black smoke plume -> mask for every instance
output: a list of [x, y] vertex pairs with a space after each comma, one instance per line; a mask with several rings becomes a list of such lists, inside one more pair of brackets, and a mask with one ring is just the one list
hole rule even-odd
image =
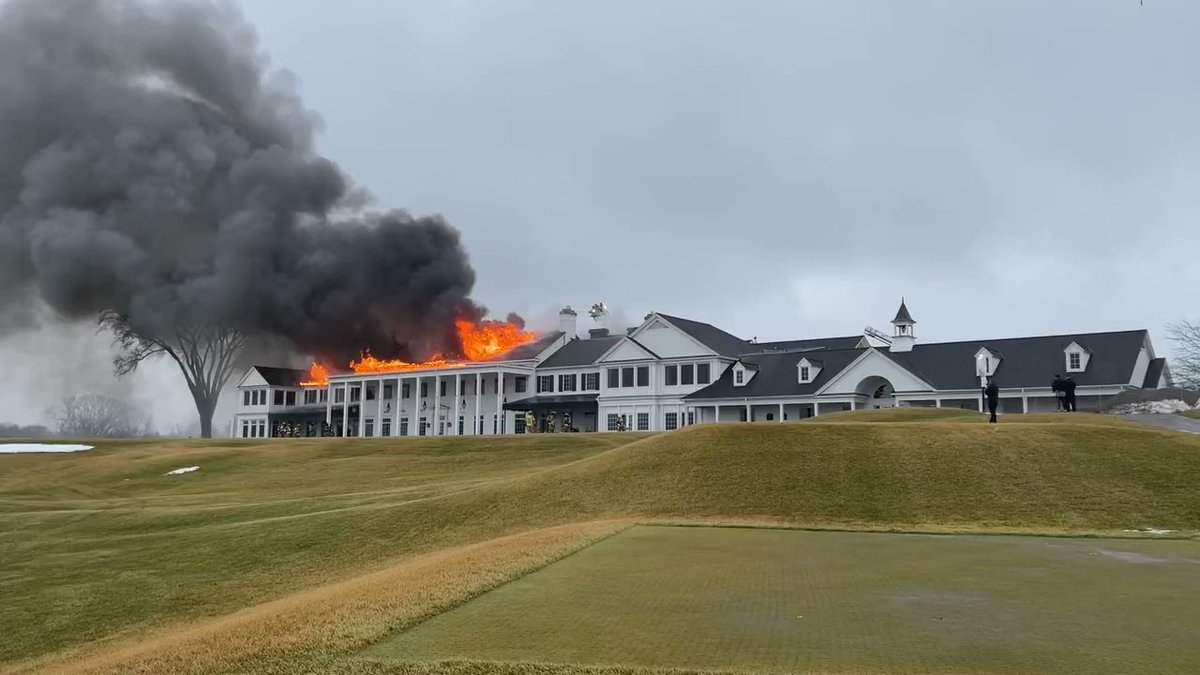
[[304, 107], [289, 76], [271, 70], [252, 29], [230, 3], [213, 1], [95, 0], [11, 0], [0, 4], [0, 322], [0, 330], [21, 329], [31, 303], [39, 300], [67, 319], [94, 319], [101, 310], [116, 310], [147, 333], [184, 322], [214, 322], [238, 328], [247, 335], [282, 337], [300, 351], [343, 362], [367, 348], [380, 355], [445, 348], [456, 316], [480, 317], [484, 311], [468, 300], [475, 278], [457, 231], [439, 217], [414, 217], [401, 210], [362, 216], [363, 195], [334, 163], [314, 152], [315, 115]]

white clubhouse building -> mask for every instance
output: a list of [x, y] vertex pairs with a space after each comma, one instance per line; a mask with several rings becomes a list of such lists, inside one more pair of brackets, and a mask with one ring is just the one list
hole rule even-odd
[[654, 312], [636, 327], [615, 336], [600, 328], [578, 338], [575, 312], [567, 307], [560, 314], [560, 329], [494, 360], [397, 373], [332, 375], [324, 387], [303, 387], [308, 371], [252, 366], [238, 384], [238, 408], [231, 430], [234, 437], [477, 435], [526, 433], [526, 412], [532, 412], [540, 431], [661, 431], [711, 422], [785, 422], [837, 411], [896, 406], [950, 407], [983, 410], [982, 385], [993, 377], [1000, 389], [1001, 413], [1048, 412], [1057, 408], [1050, 384], [1057, 373], [1077, 383], [1078, 409], [1096, 409], [1104, 400], [1131, 388], [1156, 388], [1172, 385], [1166, 361], [1156, 356], [1147, 330], [931, 343], [918, 342], [913, 319], [902, 301], [890, 338], [877, 334], [763, 343], [743, 340], [709, 324]]

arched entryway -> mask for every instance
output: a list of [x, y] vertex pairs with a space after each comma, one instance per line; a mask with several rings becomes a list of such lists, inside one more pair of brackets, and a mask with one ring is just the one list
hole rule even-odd
[[885, 378], [878, 376], [869, 376], [860, 381], [855, 391], [858, 396], [858, 407], [868, 409], [895, 407], [895, 393], [893, 385]]

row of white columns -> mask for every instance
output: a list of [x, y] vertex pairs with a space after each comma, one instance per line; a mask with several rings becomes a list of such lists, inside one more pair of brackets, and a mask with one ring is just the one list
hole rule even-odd
[[[364, 437], [366, 420], [365, 407], [367, 386], [373, 382], [377, 388], [375, 423], [373, 435], [382, 435], [383, 405], [383, 389], [386, 382], [394, 382], [396, 388], [394, 394], [395, 405], [391, 431], [393, 436], [400, 436], [403, 385], [407, 379], [413, 382], [414, 411], [410, 418], [417, 425], [421, 424], [421, 409], [426, 399], [421, 392], [422, 381], [433, 379], [433, 414], [428, 435], [459, 435], [458, 419], [463, 406], [463, 373], [454, 373], [454, 385], [453, 406], [447, 406], [449, 410], [445, 426], [442, 425], [441, 385], [449, 375], [424, 375], [365, 378], [358, 380], [328, 384], [326, 423], [332, 425], [333, 417], [334, 391], [343, 390], [342, 437], [348, 434], [351, 391], [359, 391], [358, 437]], [[493, 373], [475, 372], [473, 421], [469, 431], [464, 427], [464, 435], [493, 435], [505, 433], [504, 407], [504, 371], [498, 370]], [[495, 375], [495, 414], [492, 432], [487, 431], [486, 420], [481, 419], [481, 391], [485, 375]], [[420, 435], [419, 425], [415, 435]]]

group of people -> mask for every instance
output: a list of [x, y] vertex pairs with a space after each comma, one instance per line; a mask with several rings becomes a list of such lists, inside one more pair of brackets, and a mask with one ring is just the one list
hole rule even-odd
[[572, 432], [579, 431], [572, 426], [572, 416], [570, 412], [563, 412], [560, 426], [557, 412], [542, 413], [540, 420], [532, 410], [525, 412], [524, 419], [526, 433], [539, 433]]
[[[1051, 389], [1055, 396], [1057, 405], [1057, 410], [1061, 412], [1076, 412], [1076, 382], [1068, 375], [1065, 379], [1059, 374], [1055, 374]], [[989, 423], [997, 423], [996, 413], [999, 402], [999, 388], [994, 378], [990, 378], [984, 389], [984, 396], [990, 416]]]

